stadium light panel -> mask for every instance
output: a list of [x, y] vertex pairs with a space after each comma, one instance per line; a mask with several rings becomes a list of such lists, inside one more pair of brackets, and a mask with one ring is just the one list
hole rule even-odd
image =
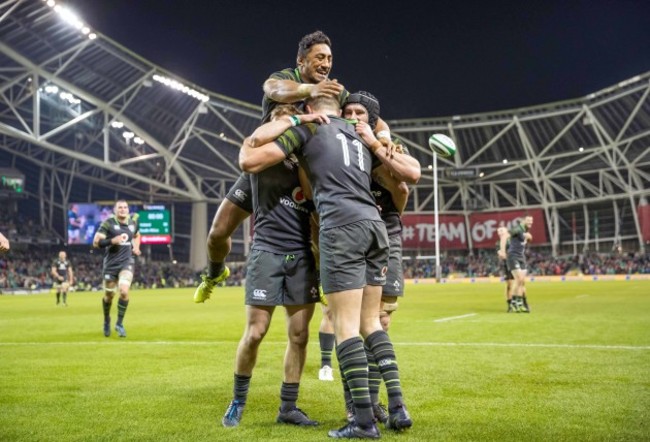
[[502, 162], [503, 164], [507, 164], [508, 163], [508, 159], [503, 159]]
[[179, 91], [203, 102], [209, 101], [209, 96], [189, 87], [178, 81], [158, 74], [153, 74], [153, 80], [163, 84], [171, 88]]

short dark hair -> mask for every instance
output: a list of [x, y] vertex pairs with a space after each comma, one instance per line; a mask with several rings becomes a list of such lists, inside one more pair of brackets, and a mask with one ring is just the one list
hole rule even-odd
[[297, 58], [299, 59], [305, 57], [309, 51], [311, 47], [317, 44], [325, 44], [331, 48], [331, 42], [328, 36], [321, 31], [318, 30], [314, 32], [306, 35], [300, 40], [298, 48]]
[[324, 108], [335, 110], [341, 109], [340, 102], [337, 98], [329, 96], [319, 95], [321, 96], [311, 97], [306, 99], [305, 104], [310, 106], [314, 110], [320, 110]]

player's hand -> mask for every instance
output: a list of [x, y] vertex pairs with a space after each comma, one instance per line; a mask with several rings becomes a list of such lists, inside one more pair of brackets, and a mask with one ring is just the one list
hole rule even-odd
[[327, 79], [318, 83], [313, 86], [309, 95], [313, 98], [320, 96], [328, 96], [337, 98], [344, 91], [344, 86], [337, 81], [336, 79], [332, 80]]
[[133, 254], [136, 256], [140, 256], [141, 254], [141, 250], [138, 248], [134, 248], [133, 250]]
[[330, 119], [326, 114], [322, 113], [315, 113], [311, 114], [307, 114], [299, 115], [298, 116], [301, 122], [301, 124], [306, 123], [330, 124]]
[[383, 137], [378, 140], [387, 148], [386, 155], [388, 157], [393, 158], [395, 153], [403, 153], [403, 150], [400, 145], [395, 144], [393, 141]]
[[368, 145], [374, 144], [377, 140], [369, 124], [362, 121], [358, 121], [355, 125], [355, 129], [356, 133], [360, 135], [364, 142]]
[[506, 253], [500, 250], [497, 253], [499, 258], [502, 259], [506, 259]]

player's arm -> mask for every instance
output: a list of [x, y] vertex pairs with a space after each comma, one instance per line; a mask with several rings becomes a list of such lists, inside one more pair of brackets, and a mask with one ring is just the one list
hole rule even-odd
[[496, 230], [499, 236], [500, 242], [498, 254], [499, 258], [504, 259], [506, 259], [507, 255], [506, 254], [506, 244], [509, 237], [510, 239], [510, 235], [506, 227], [500, 227]]
[[258, 173], [282, 161], [286, 158], [286, 154], [277, 143], [273, 142], [264, 144], [258, 147], [254, 147], [250, 141], [250, 137], [247, 137], [244, 141], [239, 154], [239, 164], [242, 171], [250, 173]]
[[58, 274], [57, 269], [55, 265], [52, 265], [51, 270], [51, 274], [54, 279], [58, 281], [61, 281], [62, 279]]
[[394, 177], [409, 184], [415, 184], [420, 180], [421, 171], [419, 162], [414, 158], [403, 153], [397, 152], [390, 154], [387, 148], [384, 144], [377, 140], [370, 127], [366, 122], [358, 121], [355, 127], [356, 132], [360, 135], [366, 144], [387, 168]]
[[92, 244], [94, 248], [104, 248], [112, 245], [119, 244], [122, 240], [121, 235], [114, 236], [110, 239], [108, 239], [106, 234], [107, 228], [103, 223], [94, 236], [93, 240], [93, 244]]
[[260, 126], [256, 129], [250, 137], [250, 145], [255, 148], [271, 142], [277, 138], [290, 128], [297, 125], [310, 122], [329, 124], [330, 121], [328, 115], [317, 113], [311, 114], [300, 114], [289, 116], [284, 116]]
[[298, 175], [300, 184], [304, 195], [306, 199], [313, 201], [313, 191], [311, 186], [311, 182], [310, 182], [306, 172], [303, 167], [298, 167]]
[[270, 78], [264, 82], [263, 89], [265, 94], [274, 101], [281, 103], [293, 103], [305, 100], [310, 97], [327, 96], [337, 97], [344, 91], [344, 86], [336, 80], [325, 80], [317, 84], [299, 83], [293, 80], [288, 79]]
[[372, 179], [390, 192], [393, 203], [401, 215], [406, 205], [410, 191], [408, 186], [404, 181], [400, 181], [393, 176], [383, 164], [380, 166], [375, 168], [372, 172]]
[[137, 256], [141, 256], [140, 244], [141, 246], [141, 236], [139, 232], [140, 231], [136, 231], [133, 237], [132, 243], [133, 245], [132, 253]]
[[71, 265], [70, 267], [69, 265], [68, 270], [68, 280], [70, 285], [73, 285], [74, 279], [74, 273]]

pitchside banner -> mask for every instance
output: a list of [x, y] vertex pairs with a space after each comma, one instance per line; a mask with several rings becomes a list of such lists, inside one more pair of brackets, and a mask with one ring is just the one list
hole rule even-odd
[[[546, 243], [547, 239], [544, 216], [541, 209], [526, 211], [516, 211], [470, 214], [468, 227], [464, 217], [459, 215], [439, 215], [440, 237], [440, 249], [468, 249], [470, 235], [474, 248], [494, 248], [498, 239], [497, 228], [501, 226], [511, 228], [516, 220], [528, 215], [533, 217], [534, 222], [530, 232], [533, 237], [532, 243]], [[404, 227], [402, 235], [404, 249], [435, 249], [435, 240], [434, 217], [432, 213], [427, 215], [403, 215], [402, 222]]]

